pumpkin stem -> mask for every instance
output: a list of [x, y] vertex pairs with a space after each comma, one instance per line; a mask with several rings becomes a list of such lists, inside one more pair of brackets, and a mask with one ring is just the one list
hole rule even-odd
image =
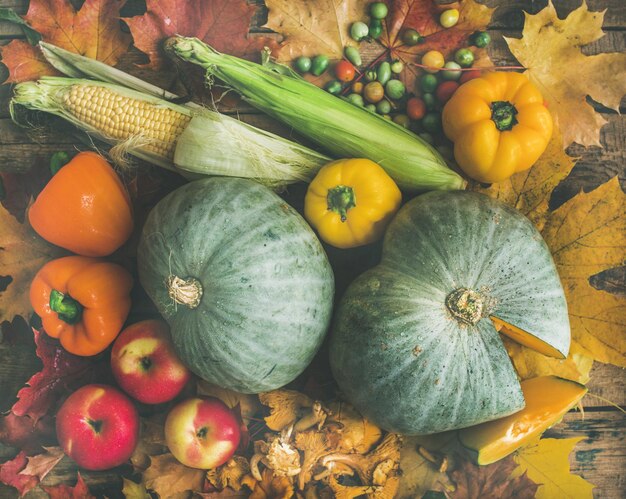
[[354, 191], [352, 187], [341, 185], [340, 185], [328, 190], [327, 197], [327, 203], [328, 209], [339, 214], [342, 222], [345, 222], [347, 218], [347, 211], [356, 206], [356, 201]]
[[515, 116], [518, 112], [514, 105], [506, 101], [495, 101], [491, 103], [491, 108], [492, 112], [491, 117], [499, 131], [507, 131], [512, 129], [518, 122]]
[[445, 302], [448, 309], [456, 319], [464, 323], [471, 325], [475, 325], [482, 318], [484, 306], [483, 298], [479, 293], [468, 288], [459, 288], [448, 295]]
[[50, 294], [49, 304], [52, 311], [56, 312], [59, 318], [65, 322], [71, 325], [78, 323], [81, 320], [83, 308], [81, 304], [70, 296], [53, 289]]
[[195, 309], [200, 303], [203, 293], [203, 289], [200, 281], [195, 278], [191, 277], [184, 279], [174, 275], [170, 275], [167, 282], [168, 294], [173, 301], [179, 304], [184, 305], [190, 309]]

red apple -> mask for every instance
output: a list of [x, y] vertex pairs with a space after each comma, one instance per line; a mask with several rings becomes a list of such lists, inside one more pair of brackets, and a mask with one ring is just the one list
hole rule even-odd
[[111, 354], [111, 366], [113, 374], [120, 387], [131, 396], [141, 402], [149, 404], [157, 404], [169, 401], [178, 395], [190, 379], [191, 373], [176, 355], [167, 324], [159, 320], [146, 320], [134, 324], [123, 330], [117, 338], [113, 346]]
[[221, 400], [211, 397], [204, 398], [193, 398], [185, 400], [174, 407], [167, 416], [165, 427], [165, 436], [167, 444], [174, 457], [186, 466], [202, 469], [210, 469], [221, 465], [230, 459], [239, 445], [240, 437], [240, 430], [239, 423], [233, 413]]
[[140, 423], [138, 413], [131, 400], [124, 394], [111, 386], [94, 384], [82, 387], [69, 396], [58, 411], [56, 419], [56, 433], [63, 451], [81, 467], [90, 470], [103, 470], [119, 466], [129, 459], [134, 450], [139, 438]]

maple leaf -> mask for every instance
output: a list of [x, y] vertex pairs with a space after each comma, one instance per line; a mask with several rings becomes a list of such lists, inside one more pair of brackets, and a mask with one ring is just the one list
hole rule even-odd
[[355, 45], [349, 34], [349, 29], [352, 22], [362, 19], [366, 16], [368, 0], [318, 0], [314, 6], [301, 1], [285, 0], [266, 0], [268, 11], [268, 21], [264, 26], [282, 34], [284, 38], [278, 58], [279, 61], [289, 61], [301, 55], [310, 56], [324, 54], [333, 59], [341, 59], [345, 45]]
[[36, 476], [41, 482], [49, 472], [62, 460], [65, 455], [63, 451], [60, 447], [44, 447], [45, 452], [28, 458], [28, 465], [19, 473], [25, 475]]
[[165, 439], [164, 428], [165, 414], [157, 414], [149, 419], [141, 418], [141, 437], [131, 456], [130, 461], [135, 468], [140, 471], [145, 471], [150, 465], [151, 461], [150, 456], [163, 454], [167, 451], [167, 447]]
[[554, 189], [572, 170], [576, 160], [563, 152], [563, 139], [556, 128], [546, 151], [531, 169], [519, 173], [500, 183], [485, 188], [474, 184], [471, 189], [495, 198], [516, 208], [531, 220], [540, 231], [551, 251], [563, 285], [567, 301], [572, 331], [572, 342], [569, 358], [562, 360], [548, 357], [506, 339], [505, 344], [519, 375], [524, 379], [549, 374], [554, 374], [584, 383], [588, 381], [593, 359], [626, 367], [626, 308], [623, 297], [593, 288], [589, 279], [602, 271], [623, 265], [626, 240], [623, 229], [624, 195], [616, 178], [589, 193], [579, 193], [554, 211], [549, 211], [549, 200]]
[[27, 291], [34, 276], [45, 263], [64, 254], [62, 250], [49, 244], [39, 237], [27, 223], [21, 224], [4, 208], [0, 208], [0, 278], [5, 277], [9, 285], [0, 287], [0, 321], [11, 320], [17, 315], [28, 317], [32, 310], [30, 303], [29, 295]]
[[[28, 12], [23, 18], [31, 27], [41, 35], [43, 40], [65, 49], [106, 63], [113, 66], [127, 50], [131, 41], [131, 36], [122, 31], [119, 20], [120, 10], [126, 0], [86, 0], [78, 12], [68, 0], [30, 0]], [[1, 50], [3, 62], [9, 69], [8, 83], [35, 79], [46, 74], [58, 74], [46, 63], [39, 50], [24, 42], [11, 42]]]
[[614, 178], [589, 193], [579, 193], [550, 214], [542, 233], [551, 251], [565, 290], [572, 331], [572, 352], [588, 355], [601, 362], [614, 364], [626, 368], [626, 301], [623, 296], [614, 295], [595, 288], [590, 284], [590, 278], [604, 270], [623, 265], [626, 245], [626, 233], [624, 229], [625, 195], [621, 190], [618, 179]]
[[13, 405], [12, 412], [18, 416], [28, 415], [36, 421], [51, 410], [58, 402], [61, 397], [79, 387], [96, 380], [103, 382], [108, 371], [108, 363], [95, 361], [94, 358], [77, 356], [69, 353], [61, 346], [59, 342], [46, 334], [33, 329], [36, 346], [36, 353], [43, 363], [43, 369], [31, 377], [26, 386], [18, 392], [18, 401]]
[[133, 481], [123, 477], [123, 485], [122, 492], [125, 499], [151, 499], [151, 496], [146, 489], [143, 483], [137, 483]]
[[42, 445], [53, 444], [56, 440], [55, 423], [52, 416], [45, 416], [36, 421], [28, 416], [17, 416], [12, 412], [0, 417], [0, 443], [13, 447], [19, 448], [28, 453], [33, 453], [40, 452]]
[[539, 440], [534, 444], [521, 448], [512, 458], [518, 466], [510, 476], [514, 479], [526, 473], [529, 479], [540, 485], [535, 496], [538, 499], [550, 499], [556, 497], [574, 497], [580, 499], [593, 497], [592, 490], [594, 486], [579, 476], [570, 473], [569, 455], [577, 443], [587, 437], [578, 437], [566, 439], [556, 439], [548, 438]]
[[257, 56], [265, 45], [276, 50], [277, 45], [274, 39], [263, 36], [252, 36], [248, 33], [255, 7], [244, 0], [190, 0], [182, 2], [174, 0], [146, 0], [147, 10], [145, 14], [123, 19], [128, 25], [133, 36], [135, 47], [148, 55], [149, 59], [148, 67], [156, 70], [163, 67], [166, 61], [160, 45], [166, 38], [176, 34], [184, 36], [197, 37], [217, 50], [233, 55], [243, 57]]
[[36, 197], [49, 181], [51, 176], [48, 162], [41, 158], [25, 172], [0, 172], [0, 180], [4, 186], [5, 194], [0, 201], [3, 206], [21, 223], [24, 221], [27, 208], [34, 197]]
[[43, 55], [39, 49], [22, 40], [12, 40], [10, 43], [0, 48], [0, 53], [2, 56], [2, 63], [9, 69], [9, 74], [4, 83], [17, 83], [25, 81], [34, 80], [47, 75], [57, 76], [61, 74], [53, 68], [45, 59]]
[[182, 492], [191, 491], [202, 491], [205, 479], [205, 471], [184, 466], [170, 453], [167, 453], [162, 455], [152, 456], [150, 465], [146, 470], [144, 474], [144, 481], [146, 488], [154, 491], [161, 497], [170, 497]]
[[48, 487], [42, 487], [48, 494], [50, 499], [96, 499], [90, 492], [80, 473], [77, 473], [77, 484], [73, 487], [64, 484]]
[[15, 458], [0, 465], [0, 482], [13, 487], [17, 489], [22, 497], [24, 495], [30, 490], [37, 486], [39, 482], [38, 477], [19, 473], [27, 466], [27, 457], [25, 452], [21, 451]]
[[588, 56], [582, 53], [580, 48], [604, 36], [602, 25], [605, 12], [589, 12], [585, 1], [563, 20], [559, 19], [551, 0], [548, 6], [535, 15], [525, 14], [525, 22], [521, 39], [505, 38], [512, 53], [525, 68], [528, 77], [541, 91], [563, 133], [565, 147], [574, 141], [583, 145], [600, 145], [600, 129], [607, 121], [585, 100], [588, 96], [612, 109], [619, 110], [620, 100], [626, 92], [626, 53], [607, 53]]
[[[493, 464], [486, 466], [477, 466], [465, 458], [460, 460], [459, 465], [451, 474], [452, 478], [456, 484], [456, 489], [452, 496], [456, 499], [496, 499], [506, 497], [514, 497], [518, 499], [533, 499], [539, 486], [525, 472], [519, 473], [512, 479], [511, 474], [518, 467], [512, 457], [508, 457]], [[560, 497], [556, 495], [552, 497]]]

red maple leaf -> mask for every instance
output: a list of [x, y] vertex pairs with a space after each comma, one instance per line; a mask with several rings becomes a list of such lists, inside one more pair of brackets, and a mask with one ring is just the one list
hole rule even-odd
[[77, 473], [77, 484], [73, 487], [64, 484], [48, 487], [42, 487], [48, 494], [51, 499], [96, 499], [90, 492], [80, 473]]
[[38, 485], [39, 479], [35, 476], [23, 474], [19, 473], [26, 467], [28, 460], [25, 452], [21, 451], [15, 458], [0, 465], [0, 482], [10, 486], [16, 488], [21, 496], [25, 495], [29, 491]]
[[149, 56], [148, 66], [154, 69], [160, 69], [166, 60], [160, 46], [166, 38], [176, 34], [199, 38], [219, 51], [242, 57], [252, 57], [259, 54], [264, 45], [276, 50], [278, 45], [274, 39], [264, 36], [249, 35], [249, 29], [256, 7], [242, 0], [147, 0], [147, 12], [142, 15], [124, 19], [129, 26], [134, 40], [134, 46]]
[[61, 347], [59, 342], [51, 338], [46, 334], [33, 329], [36, 346], [36, 353], [43, 363], [43, 369], [31, 377], [26, 386], [18, 392], [18, 399], [11, 411], [18, 416], [30, 416], [35, 422], [50, 411], [64, 395], [84, 385], [94, 381], [103, 382], [108, 372], [108, 364], [103, 361], [101, 357], [82, 357], [71, 354]]
[[[127, 0], [86, 0], [78, 12], [68, 0], [31, 0], [24, 20], [41, 35], [43, 40], [68, 50], [106, 63], [114, 66], [130, 46], [131, 36], [122, 31], [119, 19], [120, 9]], [[38, 78], [43, 75], [58, 74], [45, 60], [38, 49], [22, 41], [14, 41], [1, 49], [2, 60], [9, 70], [8, 82], [14, 83]]]
[[21, 449], [29, 454], [40, 452], [43, 445], [50, 445], [56, 442], [55, 422], [52, 416], [45, 416], [36, 421], [28, 416], [17, 416], [12, 411], [0, 418], [0, 443], [9, 446]]

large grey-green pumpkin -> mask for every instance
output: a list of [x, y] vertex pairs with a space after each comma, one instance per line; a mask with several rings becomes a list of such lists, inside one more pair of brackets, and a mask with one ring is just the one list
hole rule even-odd
[[252, 181], [233, 178], [212, 178], [190, 182], [162, 199], [151, 212], [144, 227], [138, 251], [139, 276], [142, 285], [170, 326], [175, 347], [183, 362], [200, 377], [223, 387], [246, 393], [256, 393], [277, 388], [290, 382], [306, 368], [319, 348], [329, 325], [334, 292], [334, 278], [324, 250], [313, 232], [299, 214], [271, 190]]
[[406, 434], [425, 434], [469, 426], [510, 414], [524, 408], [524, 401], [517, 376], [498, 333], [490, 317], [496, 317], [520, 329], [531, 345], [544, 346], [559, 356], [566, 356], [569, 348], [570, 330], [564, 293], [549, 250], [532, 223], [513, 209], [480, 194], [460, 191], [428, 193], [412, 200], [403, 207], [392, 222], [385, 236], [381, 263], [360, 276], [349, 286], [338, 307], [331, 340], [331, 364], [335, 378], [348, 399], [365, 415], [385, 429]]

